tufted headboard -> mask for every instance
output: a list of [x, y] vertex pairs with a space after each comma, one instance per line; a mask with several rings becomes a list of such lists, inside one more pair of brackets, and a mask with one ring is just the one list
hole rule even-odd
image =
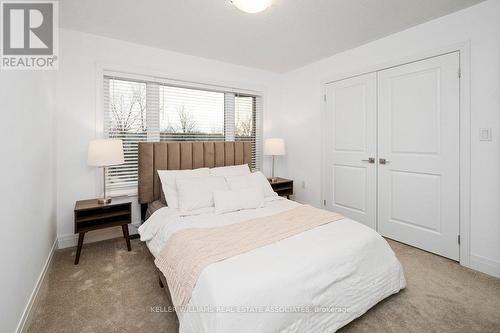
[[204, 167], [214, 167], [247, 164], [251, 165], [251, 142], [215, 141], [208, 142], [194, 141], [188, 141], [184, 142], [140, 142], [138, 148], [138, 197], [139, 203], [143, 206], [161, 198], [161, 185], [157, 170], [177, 170], [194, 169]]

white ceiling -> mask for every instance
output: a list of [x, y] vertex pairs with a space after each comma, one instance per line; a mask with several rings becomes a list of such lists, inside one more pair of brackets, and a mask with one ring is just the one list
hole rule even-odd
[[110, 37], [179, 52], [277, 72], [283, 72], [302, 66], [320, 59], [475, 4], [484, 0], [274, 0], [272, 6], [260, 14], [247, 14], [238, 10], [227, 0], [60, 0], [61, 27]]

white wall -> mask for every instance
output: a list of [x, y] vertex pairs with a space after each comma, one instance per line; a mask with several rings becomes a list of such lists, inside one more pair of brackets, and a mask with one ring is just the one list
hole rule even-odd
[[[98, 71], [101, 66], [113, 70], [125, 70], [144, 74], [153, 73], [158, 76], [251, 89], [264, 92], [265, 108], [268, 103], [267, 88], [277, 76], [268, 72], [153, 48], [108, 38], [62, 29], [60, 33], [60, 61], [57, 82], [57, 113], [56, 117], [57, 139], [57, 216], [59, 247], [71, 246], [75, 244], [73, 225], [73, 211], [75, 200], [93, 198], [100, 195], [102, 186], [96, 169], [86, 166], [87, 142], [96, 136], [96, 128], [102, 120], [102, 115], [96, 106], [100, 101], [97, 86], [102, 74]], [[91, 232], [86, 235], [86, 240], [91, 241], [120, 235], [121, 228]], [[134, 221], [139, 222], [139, 207], [134, 204]]]
[[[471, 51], [471, 266], [494, 275], [500, 275], [500, 59], [500, 0], [491, 0], [486, 2], [325, 59], [283, 75], [280, 80], [281, 99], [277, 97], [278, 107], [268, 114], [267, 135], [276, 135], [286, 138], [288, 153], [280, 167], [280, 174], [296, 179], [296, 189], [296, 199], [320, 206], [321, 196], [321, 177], [320, 173], [321, 141], [322, 82], [331, 78], [375, 68], [380, 65], [432, 51], [458, 43], [470, 41]], [[483, 127], [491, 127], [493, 132], [493, 142], [479, 142], [479, 129]], [[300, 185], [303, 180], [307, 184], [304, 190]]]
[[0, 182], [1, 186], [0, 197], [1, 224], [0, 241], [0, 263], [1, 267], [0, 282], [2, 289], [0, 299], [0, 311], [1, 315], [0, 332], [15, 332], [56, 239], [55, 198], [53, 135], [53, 121], [55, 77], [53, 72], [37, 71], [1, 71], [0, 76], [0, 139], [1, 144]]

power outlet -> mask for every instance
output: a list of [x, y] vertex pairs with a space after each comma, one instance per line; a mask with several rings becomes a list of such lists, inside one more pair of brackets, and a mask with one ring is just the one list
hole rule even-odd
[[479, 140], [482, 141], [492, 141], [492, 129], [490, 128], [480, 128], [479, 133]]
[[301, 183], [301, 188], [304, 189], [306, 188], [306, 183], [307, 182], [303, 181]]

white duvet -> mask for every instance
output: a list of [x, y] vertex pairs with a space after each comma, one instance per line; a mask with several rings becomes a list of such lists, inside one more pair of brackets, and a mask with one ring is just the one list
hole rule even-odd
[[[361, 315], [378, 302], [405, 287], [405, 279], [401, 265], [386, 241], [373, 230], [352, 220], [346, 218], [316, 228], [277, 242], [208, 266], [200, 275], [188, 306], [193, 312], [178, 313], [181, 333], [225, 332], [333, 332]], [[168, 208], [159, 209], [139, 229], [141, 240], [146, 241], [152, 255], [157, 256], [172, 234], [181, 229], [210, 227], [236, 223], [253, 218], [275, 214], [298, 206], [298, 203], [280, 198], [270, 198], [263, 208], [216, 215], [211, 209], [202, 211], [197, 215], [181, 217], [176, 209]]]

